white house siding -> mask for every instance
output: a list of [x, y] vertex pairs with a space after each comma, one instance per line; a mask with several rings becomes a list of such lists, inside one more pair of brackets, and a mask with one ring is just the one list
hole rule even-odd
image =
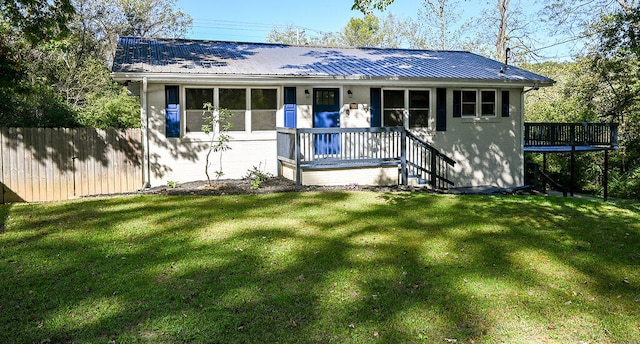
[[510, 89], [510, 117], [501, 117], [499, 112], [496, 117], [488, 118], [453, 118], [453, 102], [452, 89], [447, 89], [447, 131], [431, 131], [427, 134], [420, 135], [427, 141], [446, 155], [456, 161], [451, 177], [456, 186], [471, 186], [490, 185], [504, 187], [523, 186], [523, 178], [524, 160], [522, 144], [522, 134], [523, 121], [521, 97], [523, 89]]
[[[431, 91], [431, 109], [429, 128], [419, 128], [411, 131], [457, 162], [449, 176], [456, 186], [469, 186], [490, 185], [504, 187], [523, 186], [524, 160], [522, 145], [522, 132], [523, 120], [522, 111], [521, 88], [474, 87], [473, 89], [484, 89], [497, 90], [497, 116], [484, 118], [453, 118], [453, 87], [447, 87], [447, 131], [435, 131], [435, 124], [436, 103], [435, 98], [436, 87], [411, 85], [413, 86], [387, 87], [394, 89], [427, 89]], [[342, 102], [341, 127], [370, 127], [370, 86], [345, 85], [341, 87]], [[308, 128], [312, 127], [312, 96], [305, 97], [304, 90], [308, 88], [312, 95], [313, 86], [298, 87], [298, 127]], [[510, 106], [509, 117], [501, 117], [501, 91], [509, 91], [509, 102]], [[318, 179], [306, 179], [306, 183], [329, 183], [330, 178]], [[349, 184], [348, 174], [336, 174], [336, 180]], [[348, 110], [351, 104], [356, 104], [358, 110]], [[350, 89], [353, 95], [350, 99], [346, 93]], [[362, 181], [357, 182], [354, 176], [353, 183], [366, 184]], [[328, 173], [325, 171], [317, 171], [316, 173]]]
[[[435, 131], [435, 87], [399, 87], [394, 89], [412, 88], [429, 89], [432, 96], [429, 128], [411, 130], [456, 162], [450, 176], [456, 186], [492, 185], [503, 187], [523, 185], [523, 169], [522, 130], [523, 122], [521, 100], [522, 89], [510, 89], [510, 116], [486, 118], [453, 118], [453, 103], [452, 88], [447, 87], [447, 131]], [[149, 142], [150, 169], [149, 177], [151, 186], [165, 185], [169, 181], [183, 182], [207, 179], [204, 172], [207, 142], [203, 137], [191, 136], [176, 138], [165, 138], [165, 103], [164, 84], [150, 82], [148, 86]], [[232, 133], [231, 150], [222, 153], [223, 178], [237, 179], [246, 175], [248, 170], [256, 166], [274, 175], [278, 174], [276, 132]], [[342, 185], [354, 183], [362, 185], [385, 185], [398, 181], [397, 168], [373, 168], [368, 170], [346, 169], [305, 171], [302, 180], [305, 185]], [[370, 127], [370, 85], [323, 85], [315, 88], [337, 88], [341, 90], [341, 127]], [[313, 85], [296, 85], [297, 115], [297, 128], [313, 128]], [[210, 175], [219, 168], [219, 153], [212, 153]], [[282, 127], [283, 121], [282, 107], [277, 114], [277, 125]], [[295, 173], [285, 168], [279, 172], [294, 179]], [[181, 99], [181, 109], [184, 113], [184, 99]], [[352, 90], [352, 97], [348, 97], [347, 90]], [[309, 97], [304, 91], [309, 90]]]
[[[181, 138], [166, 138], [165, 133], [165, 84], [148, 84], [149, 143], [149, 157], [150, 163], [149, 176], [151, 186], [166, 185], [167, 181], [184, 182], [200, 180], [206, 180], [205, 169], [205, 161], [208, 144], [204, 136], [184, 137], [184, 132]], [[253, 166], [259, 167], [264, 171], [273, 174], [277, 174], [277, 155], [276, 136], [275, 131], [258, 133], [254, 135], [245, 133], [230, 133], [232, 139], [230, 143], [231, 149], [222, 154], [222, 163], [224, 175], [223, 179], [238, 179], [244, 177]], [[211, 158], [210, 176], [215, 179], [215, 173], [219, 168], [219, 153], [212, 153]], [[182, 100], [180, 109], [184, 110], [184, 100]], [[278, 117], [282, 117], [282, 113], [278, 113]]]

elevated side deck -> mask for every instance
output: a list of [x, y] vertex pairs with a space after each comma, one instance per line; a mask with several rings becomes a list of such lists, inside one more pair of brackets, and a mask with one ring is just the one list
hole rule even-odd
[[574, 195], [575, 183], [575, 153], [599, 151], [604, 151], [603, 183], [604, 189], [604, 201], [608, 199], [608, 171], [609, 151], [618, 149], [618, 123], [590, 123], [584, 122], [580, 123], [525, 123], [524, 142], [523, 151], [530, 153], [541, 153], [545, 156], [542, 171], [543, 176], [546, 172], [546, 153], [570, 153], [570, 164], [571, 184], [569, 188], [572, 196]]
[[580, 123], [525, 123], [524, 142], [524, 152], [548, 153], [577, 152], [593, 151], [614, 150], [618, 150], [618, 123], [591, 123], [584, 122]]

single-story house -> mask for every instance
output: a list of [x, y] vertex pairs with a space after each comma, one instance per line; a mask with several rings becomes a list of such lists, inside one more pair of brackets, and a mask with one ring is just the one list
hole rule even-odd
[[491, 185], [501, 187], [523, 186], [524, 164], [523, 136], [524, 120], [524, 94], [529, 90], [552, 85], [554, 81], [546, 77], [465, 51], [447, 51], [364, 48], [341, 48], [178, 39], [156, 39], [120, 37], [112, 71], [114, 80], [127, 85], [132, 93], [140, 96], [143, 137], [145, 183], [152, 186], [163, 185], [170, 181], [182, 182], [205, 179], [204, 166], [208, 137], [202, 130], [204, 102], [232, 111], [230, 150], [211, 158], [216, 164], [221, 161], [225, 178], [241, 178], [255, 166], [267, 172], [284, 176], [303, 184], [319, 185], [429, 183], [434, 187]]

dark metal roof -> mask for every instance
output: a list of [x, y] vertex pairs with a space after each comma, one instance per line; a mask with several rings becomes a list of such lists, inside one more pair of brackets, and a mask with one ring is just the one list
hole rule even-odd
[[358, 48], [338, 48], [256, 43], [246, 43], [177, 39], [146, 39], [131, 37], [120, 37], [112, 69], [113, 73], [141, 73], [145, 74], [166, 73], [217, 75], [304, 77], [314, 76], [318, 77], [376, 79], [396, 78], [407, 79], [450, 79], [525, 82], [552, 84], [553, 80], [537, 74], [512, 66], [501, 72], [505, 64], [469, 52], [461, 51], [441, 51], [398, 49]]

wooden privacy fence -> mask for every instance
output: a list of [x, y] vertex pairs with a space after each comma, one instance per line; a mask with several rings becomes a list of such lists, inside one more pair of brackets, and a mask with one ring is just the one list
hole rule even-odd
[[0, 183], [2, 187], [0, 198], [0, 202], [43, 201], [63, 200], [82, 196], [108, 194], [137, 191], [142, 185], [141, 129], [104, 130], [85, 128], [0, 128]]

